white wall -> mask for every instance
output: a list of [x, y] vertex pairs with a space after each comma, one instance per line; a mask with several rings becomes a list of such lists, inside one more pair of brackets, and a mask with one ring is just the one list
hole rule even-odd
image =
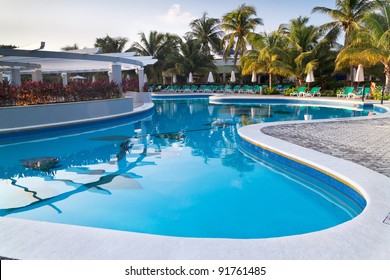
[[131, 113], [133, 110], [133, 98], [122, 98], [120, 99], [116, 99], [92, 101], [83, 102], [65, 103], [42, 105], [3, 107], [0, 108], [0, 132], [14, 131], [26, 129], [28, 127], [35, 128], [52, 126], [62, 124], [62, 125], [67, 124], [77, 123], [107, 119], [115, 117], [124, 116]]

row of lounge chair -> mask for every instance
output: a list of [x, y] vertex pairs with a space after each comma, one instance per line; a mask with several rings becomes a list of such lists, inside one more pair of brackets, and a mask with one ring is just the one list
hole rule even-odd
[[290, 93], [290, 96], [304, 97], [308, 97], [321, 96], [320, 89], [321, 91], [321, 87], [314, 87], [309, 91], [307, 91], [307, 87], [305, 86], [300, 86], [297, 91], [293, 92]]
[[[360, 87], [355, 90], [355, 88], [353, 87], [346, 87], [343, 91], [343, 92], [338, 93], [337, 96], [339, 98], [354, 98], [358, 99], [363, 97], [363, 87]], [[366, 99], [370, 93], [370, 89], [369, 87], [365, 87], [364, 90], [364, 96]]]
[[179, 93], [250, 93], [254, 94], [259, 93], [267, 86], [253, 85], [255, 86], [245, 85], [244, 86], [238, 85], [234, 86], [228, 85], [199, 85], [201, 86], [193, 85], [186, 85], [182, 86], [178, 85], [172, 85], [165, 88], [161, 89], [162, 92]]

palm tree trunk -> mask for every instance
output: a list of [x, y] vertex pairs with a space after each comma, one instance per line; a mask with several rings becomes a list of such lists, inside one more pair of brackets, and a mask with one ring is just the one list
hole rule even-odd
[[353, 86], [353, 83], [355, 79], [355, 77], [353, 77], [353, 69], [354, 69], [353, 65], [350, 65], [350, 75], [351, 79], [350, 82], [350, 86]]
[[272, 87], [272, 75], [273, 74], [269, 73], [269, 87], [270, 91]]
[[389, 61], [386, 65], [385, 63], [385, 69], [384, 71], [386, 79], [385, 86], [385, 94], [388, 95], [390, 94], [390, 63]]

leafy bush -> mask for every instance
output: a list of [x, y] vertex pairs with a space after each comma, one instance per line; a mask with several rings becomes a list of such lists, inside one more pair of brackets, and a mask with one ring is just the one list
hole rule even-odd
[[321, 95], [324, 96], [332, 97], [336, 96], [336, 94], [334, 90], [325, 90], [321, 92]]
[[[372, 95], [373, 99], [377, 100], [381, 100], [382, 93], [381, 90], [377, 90], [373, 92]], [[390, 95], [384, 95], [383, 99], [386, 100], [390, 100]]]
[[60, 84], [56, 83], [49, 83], [30, 81], [22, 84], [21, 86], [17, 87], [11, 85], [7, 82], [0, 83], [0, 106], [20, 106], [42, 104], [65, 102], [86, 101], [104, 99], [118, 98], [120, 94], [118, 87], [114, 82], [102, 81], [99, 80], [93, 83], [89, 82], [74, 82], [64, 87]]
[[277, 89], [274, 87], [270, 88], [268, 87], [264, 89], [263, 94], [268, 95], [274, 94], [278, 94], [279, 93]]
[[139, 91], [139, 87], [138, 78], [134, 77], [130, 77], [130, 79], [126, 79], [122, 80], [122, 88], [123, 92], [132, 91], [138, 92]]
[[295, 87], [291, 87], [291, 88], [285, 91], [284, 95], [287, 96], [291, 96], [289, 95], [293, 92], [296, 92], [298, 89]]

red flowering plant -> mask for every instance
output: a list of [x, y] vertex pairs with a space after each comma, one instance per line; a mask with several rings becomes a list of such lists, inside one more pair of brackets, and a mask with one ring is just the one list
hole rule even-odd
[[123, 92], [131, 91], [136, 92], [140, 91], [139, 90], [139, 87], [138, 78], [134, 77], [130, 77], [130, 79], [123, 79], [122, 82], [122, 88]]
[[0, 82], [0, 106], [11, 106], [15, 105], [16, 97], [16, 95], [15, 88], [10, 85], [8, 81], [2, 81], [4, 82]]
[[0, 106], [19, 106], [41, 104], [94, 100], [118, 98], [120, 95], [119, 88], [115, 83], [106, 81], [98, 81], [93, 83], [87, 82], [74, 82], [64, 87], [60, 84], [56, 83], [49, 83], [30, 81], [24, 83], [18, 87], [10, 85], [8, 82], [4, 82], [0, 83]]

